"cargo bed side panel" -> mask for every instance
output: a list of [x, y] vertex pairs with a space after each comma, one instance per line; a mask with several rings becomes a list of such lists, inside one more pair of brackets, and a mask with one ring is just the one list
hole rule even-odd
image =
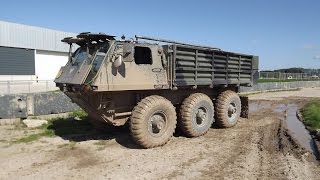
[[231, 85], [251, 85], [253, 81], [253, 58], [258, 58], [250, 55], [239, 54], [217, 50], [209, 49], [205, 49], [174, 45], [173, 48], [173, 54], [172, 52], [173, 60], [173, 84], [177, 86], [208, 86]]

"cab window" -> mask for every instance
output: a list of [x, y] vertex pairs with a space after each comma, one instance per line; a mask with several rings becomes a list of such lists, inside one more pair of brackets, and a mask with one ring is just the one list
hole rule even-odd
[[134, 51], [134, 55], [135, 63], [138, 64], [152, 64], [152, 62], [151, 49], [147, 47], [135, 46]]

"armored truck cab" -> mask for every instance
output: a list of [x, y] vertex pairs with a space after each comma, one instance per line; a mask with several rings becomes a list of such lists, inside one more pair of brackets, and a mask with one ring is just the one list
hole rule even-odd
[[[163, 145], [173, 136], [177, 123], [184, 134], [189, 137], [195, 137], [203, 135], [208, 131], [214, 122], [221, 127], [231, 127], [235, 125], [240, 117], [241, 111], [248, 104], [237, 94], [240, 86], [251, 86], [257, 78], [258, 68], [258, 57], [256, 56], [224, 51], [221, 49], [141, 36], [136, 36], [136, 40], [116, 40], [114, 36], [104, 34], [82, 33], [75, 37], [69, 37], [62, 40], [70, 45], [69, 62], [61, 68], [55, 80], [56, 85], [68, 96], [84, 110], [88, 113], [89, 119], [95, 127], [101, 129], [110, 126], [120, 126], [129, 123], [132, 137], [138, 144], [145, 148], [150, 148]], [[73, 54], [71, 48], [75, 44], [79, 46]], [[161, 45], [153, 42], [161, 42]]]

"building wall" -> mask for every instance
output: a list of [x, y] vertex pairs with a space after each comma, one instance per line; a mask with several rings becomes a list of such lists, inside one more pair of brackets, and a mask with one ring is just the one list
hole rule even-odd
[[40, 80], [53, 80], [58, 72], [61, 66], [63, 66], [67, 63], [68, 59], [68, 53], [64, 52], [57, 52], [38, 50], [29, 50], [17, 48], [5, 47], [0, 47], [0, 81], [17, 81]]
[[38, 80], [53, 80], [60, 69], [60, 68], [66, 64], [68, 60], [68, 53], [62, 52], [54, 52], [46, 51], [36, 50], [35, 57], [35, 74], [38, 78]]
[[76, 36], [78, 34], [66, 32], [54, 30], [46, 28], [31, 26], [27, 25], [8, 22], [0, 21], [0, 46], [10, 47], [14, 47], [32, 49], [37, 49], [50, 51], [61, 52], [68, 52], [69, 46], [65, 43], [61, 43], [61, 39], [72, 36]]
[[36, 80], [36, 75], [0, 75], [0, 82], [7, 81], [28, 81], [32, 80], [30, 81]]
[[[69, 50], [68, 44], [60, 42], [62, 38], [78, 35], [77, 34], [49, 29], [45, 28], [26, 25], [2, 21], [0, 21], [0, 83], [8, 83], [8, 81], [19, 81], [42, 80], [53, 80], [61, 66], [65, 65], [68, 59], [66, 54]], [[12, 86], [11, 90], [15, 88]]]

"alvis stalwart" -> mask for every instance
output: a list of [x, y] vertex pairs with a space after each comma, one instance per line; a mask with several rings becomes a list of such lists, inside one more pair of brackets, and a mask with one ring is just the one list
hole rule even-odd
[[[138, 36], [134, 39], [127, 40], [124, 38], [117, 40], [112, 36], [100, 33], [82, 33], [77, 36], [64, 38], [62, 41], [70, 45], [69, 62], [61, 68], [55, 80], [56, 85], [68, 96], [84, 110], [88, 113], [90, 122], [97, 128], [103, 128], [109, 126], [122, 126], [128, 122], [133, 140], [146, 149], [163, 145], [169, 141], [177, 127], [188, 137], [197, 137], [205, 134], [214, 123], [218, 126], [225, 128], [235, 126], [241, 114], [246, 115], [248, 105], [246, 97], [240, 98], [238, 94], [240, 86], [251, 86], [257, 78], [258, 70], [258, 57], [256, 56], [225, 51], [217, 48], [188, 44], [162, 39]], [[71, 50], [74, 45], [79, 46], [75, 52]]]

